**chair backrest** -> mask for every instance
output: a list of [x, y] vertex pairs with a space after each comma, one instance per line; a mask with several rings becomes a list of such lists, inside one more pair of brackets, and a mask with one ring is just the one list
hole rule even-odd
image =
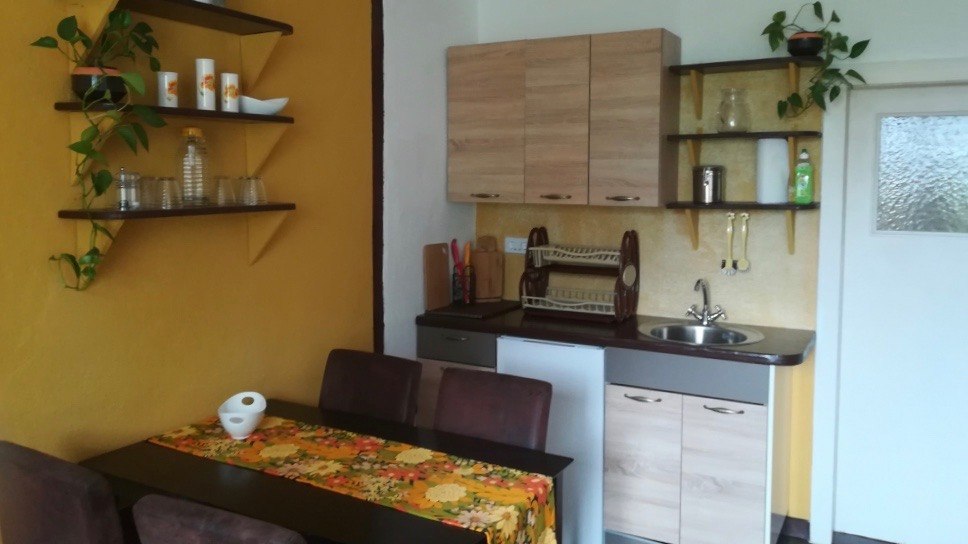
[[335, 349], [330, 352], [324, 374], [319, 400], [319, 408], [355, 413], [402, 423], [413, 424], [417, 408], [417, 401], [422, 365], [417, 361], [361, 351], [342, 349]]
[[0, 440], [0, 533], [4, 544], [121, 544], [123, 539], [117, 506], [109, 484], [102, 476], [93, 471], [35, 450]]
[[434, 425], [435, 429], [543, 451], [545, 447], [552, 392], [552, 385], [547, 382], [518, 376], [453, 368], [447, 368], [442, 372]]
[[306, 544], [305, 539], [297, 533], [270, 523], [188, 501], [159, 495], [146, 495], [133, 506], [133, 515], [141, 544]]

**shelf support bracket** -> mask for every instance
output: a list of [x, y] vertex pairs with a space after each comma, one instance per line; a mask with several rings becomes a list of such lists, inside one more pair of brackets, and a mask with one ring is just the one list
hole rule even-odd
[[787, 238], [787, 244], [788, 254], [792, 255], [795, 254], [795, 245], [796, 223], [796, 210], [788, 210], [784, 213], [786, 214]]
[[266, 123], [268, 124], [249, 124], [245, 125], [246, 167], [246, 173], [251, 176], [257, 175], [279, 141], [290, 125], [284, 124]]
[[698, 70], [690, 70], [689, 75], [690, 83], [692, 94], [695, 118], [701, 121], [703, 109], [703, 73]]
[[[90, 243], [90, 239], [92, 227], [89, 220], [79, 220], [74, 220], [75, 226], [75, 241], [77, 255], [82, 255], [91, 249]], [[124, 220], [99, 220], [98, 223], [107, 228], [114, 238], [116, 238], [124, 223]], [[102, 234], [98, 234], [96, 245], [102, 255], [106, 255], [113, 243], [113, 240]]]
[[[687, 139], [686, 143], [689, 154], [690, 165], [694, 167], [701, 164], [701, 156], [702, 142], [698, 139]], [[702, 127], [697, 130], [697, 134], [702, 134]]]
[[800, 68], [798, 64], [794, 62], [790, 62], [788, 65], [788, 74], [789, 94], [797, 93], [799, 88], [800, 72]]
[[259, 260], [280, 227], [289, 214], [289, 211], [275, 211], [277, 212], [254, 213], [247, 214], [248, 242], [248, 259], [250, 266]]
[[684, 209], [685, 215], [687, 222], [687, 227], [689, 230], [690, 240], [692, 245], [692, 249], [695, 251], [699, 249], [699, 216], [700, 210], [694, 209]]
[[240, 36], [241, 64], [241, 75], [244, 88], [250, 89], [254, 87], [267, 63], [282, 34], [281, 32], [269, 32], [258, 34]]

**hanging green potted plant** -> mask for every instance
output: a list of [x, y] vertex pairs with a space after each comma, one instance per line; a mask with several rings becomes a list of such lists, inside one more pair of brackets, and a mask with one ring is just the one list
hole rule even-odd
[[[72, 16], [61, 20], [57, 26], [58, 39], [45, 35], [30, 44], [37, 47], [59, 50], [75, 67], [72, 76], [72, 88], [81, 100], [81, 111], [87, 123], [78, 140], [67, 146], [78, 155], [74, 165], [73, 184], [79, 189], [83, 208], [90, 211], [95, 198], [109, 190], [113, 180], [106, 157], [99, 150], [108, 141], [118, 135], [135, 154], [141, 146], [146, 152], [150, 144], [144, 125], [160, 127], [166, 124], [150, 107], [131, 103], [132, 94], [145, 95], [144, 78], [136, 71], [121, 71], [109, 65], [121, 59], [136, 61], [140, 53], [147, 55], [151, 71], [159, 71], [160, 63], [153, 53], [159, 46], [149, 25], [143, 22], [134, 23], [128, 10], [121, 9], [110, 12], [104, 31], [95, 41], [79, 28], [76, 17]], [[113, 240], [113, 235], [105, 225], [90, 217], [91, 231], [88, 251], [79, 254], [63, 253], [51, 256], [50, 260], [59, 265], [65, 287], [76, 290], [85, 290], [95, 278], [103, 257], [97, 245], [100, 235]]]
[[[850, 44], [849, 37], [839, 32], [829, 31], [830, 24], [840, 23], [841, 19], [835, 11], [831, 11], [829, 19], [825, 19], [822, 5], [819, 1], [802, 5], [791, 20], [787, 23], [787, 11], [779, 11], [774, 14], [771, 22], [764, 28], [762, 35], [766, 36], [773, 51], [777, 50], [783, 42], [787, 42], [788, 53], [795, 56], [811, 56], [820, 54], [822, 62], [809, 80], [809, 85], [804, 93], [795, 92], [777, 103], [777, 113], [779, 117], [798, 116], [815, 104], [825, 111], [828, 102], [833, 102], [842, 93], [842, 87], [853, 88], [854, 82], [867, 83], [861, 75], [853, 69], [844, 70], [835, 66], [836, 62], [854, 59], [862, 55], [869, 45], [869, 39]], [[812, 13], [824, 26], [810, 30], [797, 23], [807, 6], [812, 6]]]

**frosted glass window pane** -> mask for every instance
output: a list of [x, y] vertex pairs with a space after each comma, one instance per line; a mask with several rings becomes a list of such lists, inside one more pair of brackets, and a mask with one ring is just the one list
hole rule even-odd
[[942, 115], [938, 116], [895, 116], [882, 118], [880, 129], [880, 148], [877, 190], [876, 228], [880, 231], [948, 232], [968, 233], [968, 116]]

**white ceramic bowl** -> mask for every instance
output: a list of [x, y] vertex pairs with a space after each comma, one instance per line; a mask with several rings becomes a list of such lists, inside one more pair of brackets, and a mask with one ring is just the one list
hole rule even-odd
[[242, 113], [264, 115], [274, 115], [281, 111], [288, 103], [289, 98], [280, 98], [260, 100], [245, 96], [241, 96], [240, 100]]
[[237, 440], [242, 440], [248, 437], [257, 427], [263, 418], [266, 406], [266, 400], [263, 395], [252, 391], [237, 393], [225, 401], [218, 409], [218, 413], [222, 426], [231, 437]]

